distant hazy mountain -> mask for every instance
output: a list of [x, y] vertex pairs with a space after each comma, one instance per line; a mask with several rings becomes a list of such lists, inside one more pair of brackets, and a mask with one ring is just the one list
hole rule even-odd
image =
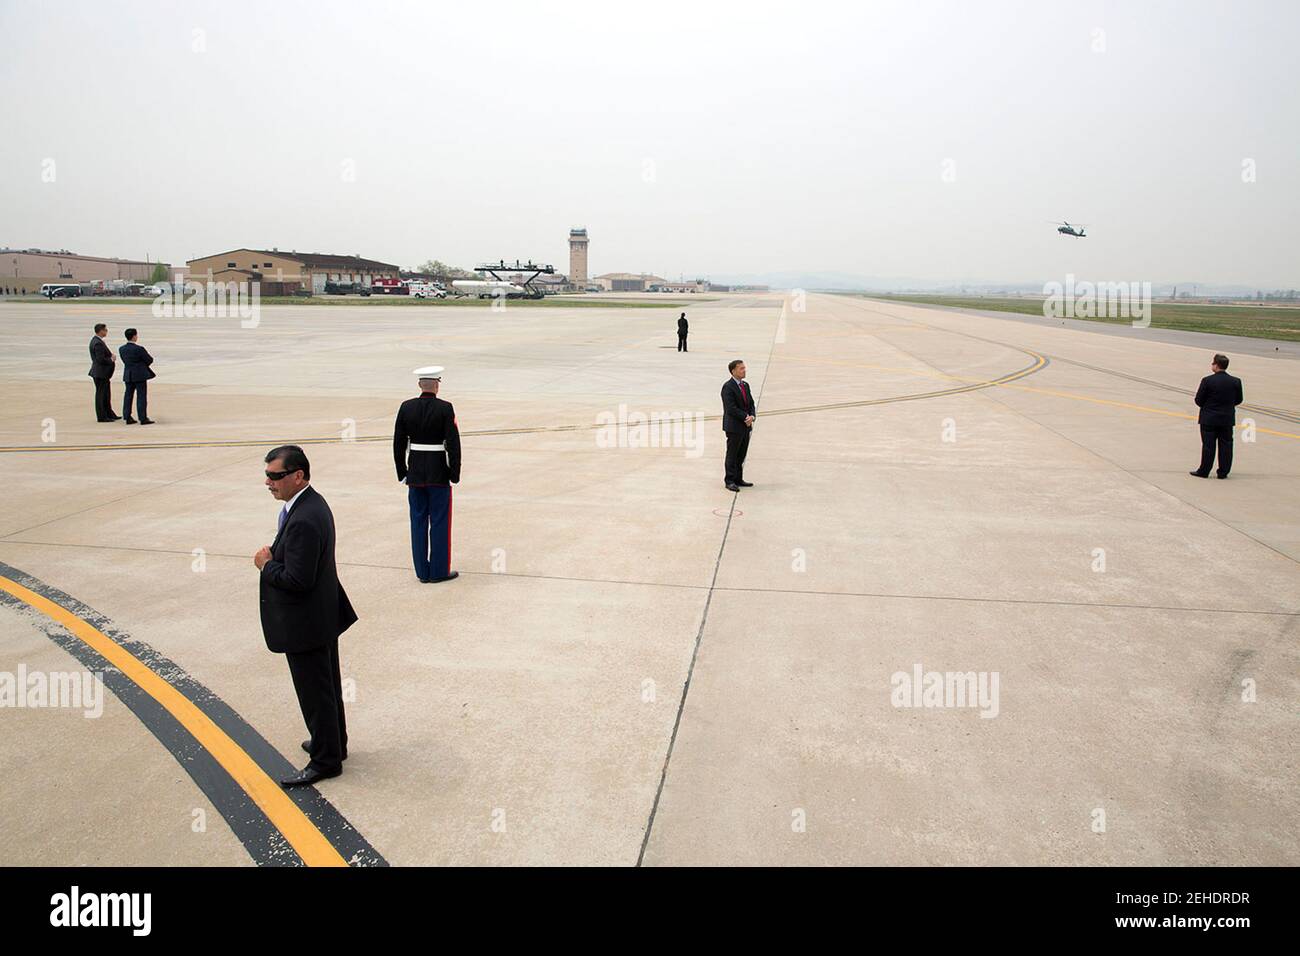
[[739, 285], [761, 284], [781, 289], [800, 288], [810, 290], [824, 290], [898, 292], [960, 292], [993, 291], [1010, 292], [1019, 291], [1039, 293], [1044, 285], [1040, 282], [1016, 282], [990, 283], [985, 280], [953, 281], [940, 281], [906, 277], [884, 277], [835, 272], [802, 272], [791, 271], [755, 274], [716, 274], [708, 276], [712, 281], [724, 284]]
[[[1014, 294], [1043, 294], [1045, 281], [1013, 280], [994, 282], [984, 279], [954, 280], [939, 280], [904, 277], [884, 277], [835, 272], [807, 272], [790, 271], [752, 274], [709, 274], [710, 281], [731, 285], [767, 285], [775, 289], [790, 289], [883, 292], [906, 292], [981, 295]], [[1252, 296], [1259, 290], [1254, 287], [1197, 283], [1193, 281], [1152, 283], [1152, 294], [1154, 298], [1169, 297], [1176, 287], [1180, 294], [1217, 297]], [[1080, 276], [1077, 280], [1110, 281], [1104, 276]], [[1064, 276], [1052, 277], [1052, 281], [1063, 282]], [[1264, 288], [1265, 294], [1273, 290]]]

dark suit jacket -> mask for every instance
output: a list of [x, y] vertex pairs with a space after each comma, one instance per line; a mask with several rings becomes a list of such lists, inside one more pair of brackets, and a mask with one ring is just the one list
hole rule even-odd
[[684, 335], [688, 333], [689, 329], [688, 321], [684, 318], [679, 318], [678, 323], [678, 331], [679, 335]]
[[744, 420], [747, 415], [756, 415], [756, 405], [753, 395], [752, 387], [746, 381], [744, 392], [750, 396], [747, 404], [741, 389], [732, 375], [722, 386], [721, 393], [723, 412], [723, 432], [747, 432], [751, 430]]
[[278, 653], [306, 651], [323, 646], [334, 640], [357, 620], [357, 616], [338, 578], [335, 560], [335, 528], [331, 511], [322, 496], [308, 485], [295, 503], [271, 547], [272, 559], [263, 566], [260, 579], [260, 607], [262, 628], [268, 649]]
[[100, 336], [94, 334], [89, 344], [89, 350], [92, 364], [88, 374], [91, 378], [102, 378], [111, 379], [115, 369], [115, 361], [111, 350]]
[[118, 349], [124, 366], [123, 375], [123, 381], [128, 383], [135, 382], [144, 382], [157, 376], [150, 367], [153, 362], [152, 356], [141, 346], [136, 343], [127, 341]]
[[1241, 380], [1225, 371], [1218, 371], [1201, 379], [1195, 398], [1195, 403], [1200, 409], [1197, 423], [1208, 426], [1235, 426], [1235, 407], [1243, 402], [1243, 392]]
[[[396, 417], [393, 450], [398, 480], [407, 479], [408, 486], [446, 485], [459, 482], [461, 474], [461, 445], [453, 406], [428, 392], [403, 402]], [[407, 452], [407, 440], [415, 444], [443, 444], [446, 452], [414, 451]]]

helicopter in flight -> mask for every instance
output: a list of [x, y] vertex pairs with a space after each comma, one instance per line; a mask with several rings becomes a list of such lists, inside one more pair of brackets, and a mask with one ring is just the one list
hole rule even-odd
[[1053, 222], [1053, 224], [1058, 226], [1057, 231], [1058, 233], [1075, 237], [1082, 238], [1086, 237], [1085, 231], [1086, 225], [1074, 226], [1067, 222]]

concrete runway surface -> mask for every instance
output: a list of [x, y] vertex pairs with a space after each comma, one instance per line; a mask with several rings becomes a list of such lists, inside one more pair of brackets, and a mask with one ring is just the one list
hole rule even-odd
[[[0, 305], [0, 475], [6, 490], [0, 528], [0, 674], [62, 673], [107, 663], [102, 717], [69, 706], [0, 708], [0, 864], [263, 864], [1300, 864], [1296, 705], [1300, 681], [1300, 367], [1293, 358], [1236, 354], [1232, 338], [1187, 345], [844, 296], [723, 295], [688, 305], [691, 352], [675, 352], [676, 304], [657, 309], [266, 306], [255, 330], [232, 318], [155, 319], [147, 306], [84, 301]], [[337, 523], [340, 574], [361, 619], [341, 641], [351, 745], [344, 775], [285, 801], [268, 782], [279, 767], [301, 766], [303, 729], [285, 662], [262, 644], [253, 553], [272, 538], [278, 507], [262, 484], [262, 454], [273, 445], [302, 438]], [[445, 364], [441, 396], [454, 403], [464, 438], [464, 479], [454, 492], [454, 583], [421, 587], [411, 570], [405, 492], [395, 479], [389, 437], [397, 404], [415, 393], [412, 367]], [[148, 428], [94, 422], [87, 342], [96, 321], [108, 322], [114, 350], [131, 324], [156, 360]], [[1192, 479], [1200, 445], [1190, 396], [1216, 349], [1227, 353], [1246, 390], [1230, 480]], [[740, 495], [723, 489], [719, 391], [730, 358], [745, 358], [760, 408]], [[974, 698], [905, 696], [911, 680], [970, 674]], [[646, 448], [635, 415], [686, 423]]]

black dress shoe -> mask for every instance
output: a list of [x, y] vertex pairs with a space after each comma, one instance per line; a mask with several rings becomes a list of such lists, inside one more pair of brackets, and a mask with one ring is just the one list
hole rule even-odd
[[301, 786], [310, 786], [322, 780], [340, 776], [342, 772], [341, 767], [331, 772], [321, 772], [313, 769], [309, 766], [301, 771], [279, 781], [282, 787], [289, 788]]
[[138, 424], [145, 425], [150, 425], [155, 423], [154, 420], [148, 419], [141, 419]]
[[[305, 740], [301, 742], [301, 747], [304, 752], [310, 753], [310, 740]], [[344, 753], [341, 759], [343, 760], [347, 760], [347, 755], [348, 754]]]
[[1208, 474], [1203, 474], [1196, 471], [1191, 471], [1188, 475], [1199, 478], [1208, 478]]
[[729, 491], [734, 492], [738, 492], [739, 488], [736, 484], [732, 483], [727, 483], [725, 487]]
[[1216, 477], [1221, 480], [1225, 480], [1228, 476], [1225, 474], [1217, 474]]
[[125, 424], [136, 424], [136, 420], [128, 416], [123, 419]]
[[447, 576], [427, 579], [424, 583], [438, 583], [452, 580], [457, 578], [459, 575], [459, 571], [451, 571]]
[[753, 487], [753, 483], [741, 480], [737, 482], [737, 485], [742, 488], [747, 487]]

